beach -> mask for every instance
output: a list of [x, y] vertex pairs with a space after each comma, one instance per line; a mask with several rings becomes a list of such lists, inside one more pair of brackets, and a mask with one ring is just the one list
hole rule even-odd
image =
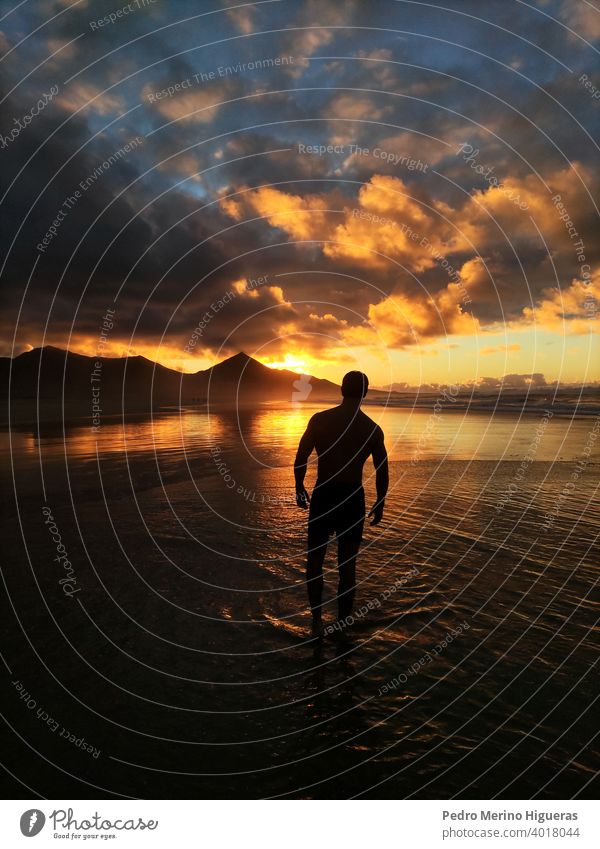
[[[542, 409], [529, 414], [453, 411], [448, 402], [440, 411], [364, 408], [384, 429], [390, 460], [390, 490], [381, 527], [366, 527], [359, 563], [354, 620], [316, 644], [307, 639], [310, 620], [303, 581], [306, 515], [294, 505], [292, 465], [297, 442], [313, 410], [312, 405], [262, 405], [253, 410], [182, 410], [124, 420], [106, 418], [95, 433], [87, 423], [18, 429], [0, 434], [5, 486], [13, 495], [4, 516], [4, 533], [17, 538], [5, 550], [3, 573], [9, 599], [3, 626], [8, 688], [6, 720], [15, 731], [5, 746], [7, 767], [17, 773], [24, 751], [36, 751], [36, 792], [60, 798], [132, 797], [217, 798], [592, 798], [598, 753], [593, 705], [598, 696], [596, 562], [592, 547], [597, 534], [597, 416], [565, 416]], [[334, 622], [336, 573], [333, 541], [326, 562], [325, 619]], [[372, 467], [365, 466], [367, 505], [375, 499]]]

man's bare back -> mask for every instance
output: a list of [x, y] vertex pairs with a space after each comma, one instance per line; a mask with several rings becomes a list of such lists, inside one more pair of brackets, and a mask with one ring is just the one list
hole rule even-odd
[[[368, 388], [368, 378], [360, 372], [350, 372], [344, 378], [342, 385], [343, 402], [337, 407], [317, 413], [311, 418], [299, 444], [294, 466], [297, 505], [305, 509], [310, 504], [308, 529], [307, 568], [307, 582], [309, 601], [313, 617], [312, 634], [318, 638], [323, 632], [321, 616], [323, 580], [322, 569], [329, 537], [334, 532], [338, 543], [338, 619], [347, 620], [351, 613], [355, 589], [355, 562], [361, 544], [365, 513], [365, 502], [361, 476], [365, 462], [371, 455], [376, 472], [377, 499], [368, 515], [373, 517], [372, 525], [378, 525], [382, 518], [388, 485], [388, 467], [383, 430], [359, 408]], [[318, 454], [317, 480], [311, 499], [304, 485], [308, 459], [314, 449]]]
[[337, 407], [315, 414], [309, 422], [305, 436], [316, 450], [318, 457], [318, 483], [333, 483], [361, 485], [363, 468], [366, 461], [371, 455], [382, 460], [385, 452], [383, 431], [376, 423], [359, 409], [343, 403]]

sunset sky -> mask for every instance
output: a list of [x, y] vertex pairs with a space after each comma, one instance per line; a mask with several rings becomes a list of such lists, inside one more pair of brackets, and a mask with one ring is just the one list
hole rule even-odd
[[600, 359], [591, 334], [598, 329], [598, 168], [600, 12], [583, 0], [531, 3], [447, 0], [443, 3], [267, 0], [253, 4], [144, 0], [99, 2], [38, 0], [1, 12], [0, 33], [2, 99], [0, 119], [3, 309], [2, 355], [12, 356], [45, 343], [95, 355], [107, 308], [115, 311], [104, 354], [138, 353], [175, 368], [194, 372], [241, 350], [264, 362], [338, 381], [351, 367], [366, 370], [373, 385], [472, 382], [513, 374], [516, 383], [599, 381]]

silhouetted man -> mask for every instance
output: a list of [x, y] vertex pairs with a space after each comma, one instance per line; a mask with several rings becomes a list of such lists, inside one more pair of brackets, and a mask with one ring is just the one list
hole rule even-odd
[[[382, 518], [388, 485], [388, 464], [382, 429], [359, 409], [368, 388], [368, 377], [361, 372], [353, 371], [345, 375], [341, 388], [343, 399], [341, 405], [313, 415], [300, 441], [294, 465], [297, 505], [305, 509], [310, 502], [308, 528], [307, 577], [308, 598], [313, 618], [312, 637], [321, 637], [323, 633], [322, 616], [323, 565], [330, 534], [335, 532], [338, 544], [338, 616], [340, 621], [346, 620], [352, 612], [355, 589], [355, 565], [362, 538], [365, 515], [365, 502], [362, 478], [363, 464], [371, 455], [376, 471], [377, 500], [368, 515], [373, 516], [372, 525], [378, 525]], [[317, 450], [318, 460], [317, 482], [310, 499], [304, 485], [307, 462], [313, 449]]]

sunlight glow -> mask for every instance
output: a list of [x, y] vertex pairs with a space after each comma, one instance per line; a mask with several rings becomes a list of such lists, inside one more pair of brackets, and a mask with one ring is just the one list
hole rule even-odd
[[288, 353], [286, 353], [283, 360], [269, 361], [262, 360], [263, 364], [270, 368], [278, 370], [288, 370], [300, 374], [307, 373], [308, 366], [307, 362], [304, 358]]

